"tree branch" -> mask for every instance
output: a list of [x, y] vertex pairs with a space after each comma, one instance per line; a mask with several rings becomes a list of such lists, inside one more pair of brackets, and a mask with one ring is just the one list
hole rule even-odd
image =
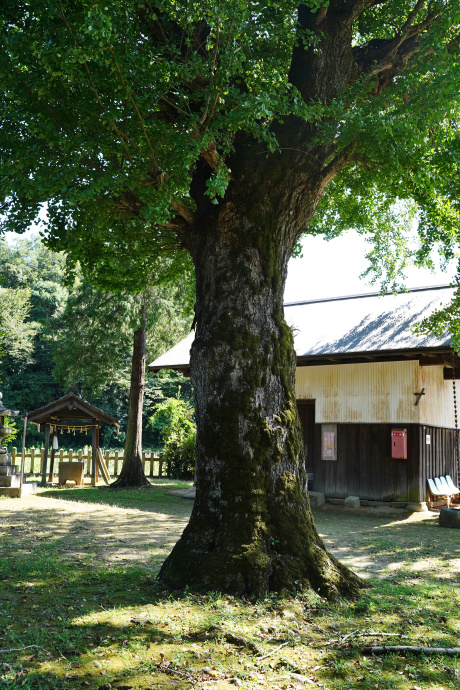
[[[345, 16], [350, 20], [353, 21], [359, 17], [363, 12], [372, 7], [385, 3], [388, 0], [332, 0], [328, 8], [330, 14]], [[323, 8], [322, 6], [320, 13]]]
[[417, 15], [420, 10], [422, 9], [425, 4], [425, 0], [418, 0], [418, 1], [413, 11], [410, 13], [408, 18], [406, 22], [403, 26], [401, 31], [401, 35], [405, 35], [406, 31], [408, 31], [411, 26], [413, 21]]
[[174, 197], [172, 201], [172, 206], [175, 211], [190, 225], [194, 224], [195, 219], [195, 215], [190, 209], [180, 202], [179, 202]]
[[363, 73], [373, 74], [377, 75], [377, 81], [372, 93], [374, 94], [381, 93], [399, 71], [404, 68], [411, 57], [418, 51], [421, 35], [439, 16], [440, 10], [429, 12], [424, 20], [416, 24], [411, 24], [425, 4], [425, 0], [418, 0], [413, 10], [409, 15], [400, 32], [391, 39], [374, 39], [363, 45], [354, 48], [353, 52], [356, 63]]
[[113, 57], [118, 74], [128, 97], [132, 104], [138, 117], [144, 136], [150, 151], [151, 157], [155, 172], [159, 177], [159, 182], [163, 183], [163, 177], [157, 162], [155, 153], [152, 146], [150, 139], [147, 133], [143, 119], [135, 101], [124, 79], [114, 53], [111, 45], [109, 44], [109, 49]]

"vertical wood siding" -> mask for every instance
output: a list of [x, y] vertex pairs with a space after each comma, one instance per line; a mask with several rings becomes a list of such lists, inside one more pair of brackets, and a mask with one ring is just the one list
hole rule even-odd
[[[323, 492], [329, 498], [345, 498], [351, 495], [359, 496], [362, 500], [384, 501], [420, 502], [428, 500], [427, 478], [449, 474], [456, 483], [458, 470], [455, 465], [454, 446], [455, 430], [423, 425], [407, 425], [408, 437], [408, 460], [391, 459], [391, 434], [392, 424], [338, 424], [337, 433], [338, 461], [321, 461], [321, 424], [315, 424], [314, 437], [314, 475], [313, 490]], [[431, 435], [431, 445], [426, 445], [425, 434]]]
[[[459, 480], [456, 464], [455, 451], [455, 431], [451, 429], [439, 428], [431, 426], [423, 426], [419, 428], [420, 438], [420, 490], [426, 496], [425, 501], [428, 497], [427, 478], [432, 477], [444, 476], [448, 473], [456, 484]], [[430, 445], [426, 445], [425, 435], [430, 434], [431, 440]]]

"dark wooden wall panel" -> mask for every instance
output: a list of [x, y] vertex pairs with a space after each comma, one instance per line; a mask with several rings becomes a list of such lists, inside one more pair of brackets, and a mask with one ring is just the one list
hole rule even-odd
[[[428, 499], [426, 478], [450, 474], [454, 482], [458, 481], [454, 450], [455, 430], [419, 425], [363, 424], [337, 424], [337, 461], [321, 461], [321, 424], [314, 424], [313, 440], [314, 474], [313, 490], [323, 492], [329, 498], [344, 498], [350, 495], [358, 495], [362, 500], [420, 502]], [[408, 428], [408, 460], [391, 458], [391, 428]], [[431, 444], [427, 446], [424, 438], [427, 433], [431, 435]]]
[[340, 498], [345, 498], [351, 494], [348, 489], [348, 476], [351, 475], [351, 467], [356, 446], [354, 438], [353, 425], [337, 425], [337, 462], [328, 462], [336, 465], [336, 495]]
[[359, 457], [358, 475], [359, 479], [358, 490], [355, 495], [368, 499], [370, 475], [370, 449], [372, 433], [372, 429], [370, 425], [366, 425], [363, 431], [363, 442], [358, 442], [358, 449], [357, 453]]

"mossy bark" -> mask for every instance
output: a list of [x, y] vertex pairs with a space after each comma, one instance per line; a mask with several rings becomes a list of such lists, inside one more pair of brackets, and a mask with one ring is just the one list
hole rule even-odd
[[288, 260], [295, 239], [289, 225], [275, 221], [269, 207], [258, 202], [256, 195], [248, 195], [246, 204], [228, 204], [201, 226], [190, 247], [196, 270], [197, 294], [197, 331], [191, 354], [191, 374], [196, 396], [197, 442], [197, 494], [190, 521], [181, 538], [163, 565], [159, 576], [162, 581], [175, 588], [189, 586], [245, 594], [298, 589], [309, 587], [328, 597], [354, 596], [360, 587], [360, 580], [327, 553], [314, 525], [308, 499], [302, 436], [294, 391], [295, 363], [292, 332], [283, 318], [283, 296]]
[[124, 451], [124, 460], [121, 472], [116, 481], [111, 484], [111, 488], [141, 487], [149, 484], [142, 465], [142, 417], [145, 380], [146, 348], [146, 322], [145, 303], [143, 303], [140, 311], [141, 324], [138, 329], [134, 332], [129, 404], [126, 437]]

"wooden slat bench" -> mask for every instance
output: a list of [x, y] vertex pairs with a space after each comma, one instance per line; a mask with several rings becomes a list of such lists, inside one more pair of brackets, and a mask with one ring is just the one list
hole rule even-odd
[[431, 495], [434, 497], [441, 497], [447, 499], [447, 506], [449, 507], [451, 497], [460, 494], [460, 490], [455, 486], [450, 476], [446, 475], [445, 477], [440, 477], [428, 478], [427, 481]]

